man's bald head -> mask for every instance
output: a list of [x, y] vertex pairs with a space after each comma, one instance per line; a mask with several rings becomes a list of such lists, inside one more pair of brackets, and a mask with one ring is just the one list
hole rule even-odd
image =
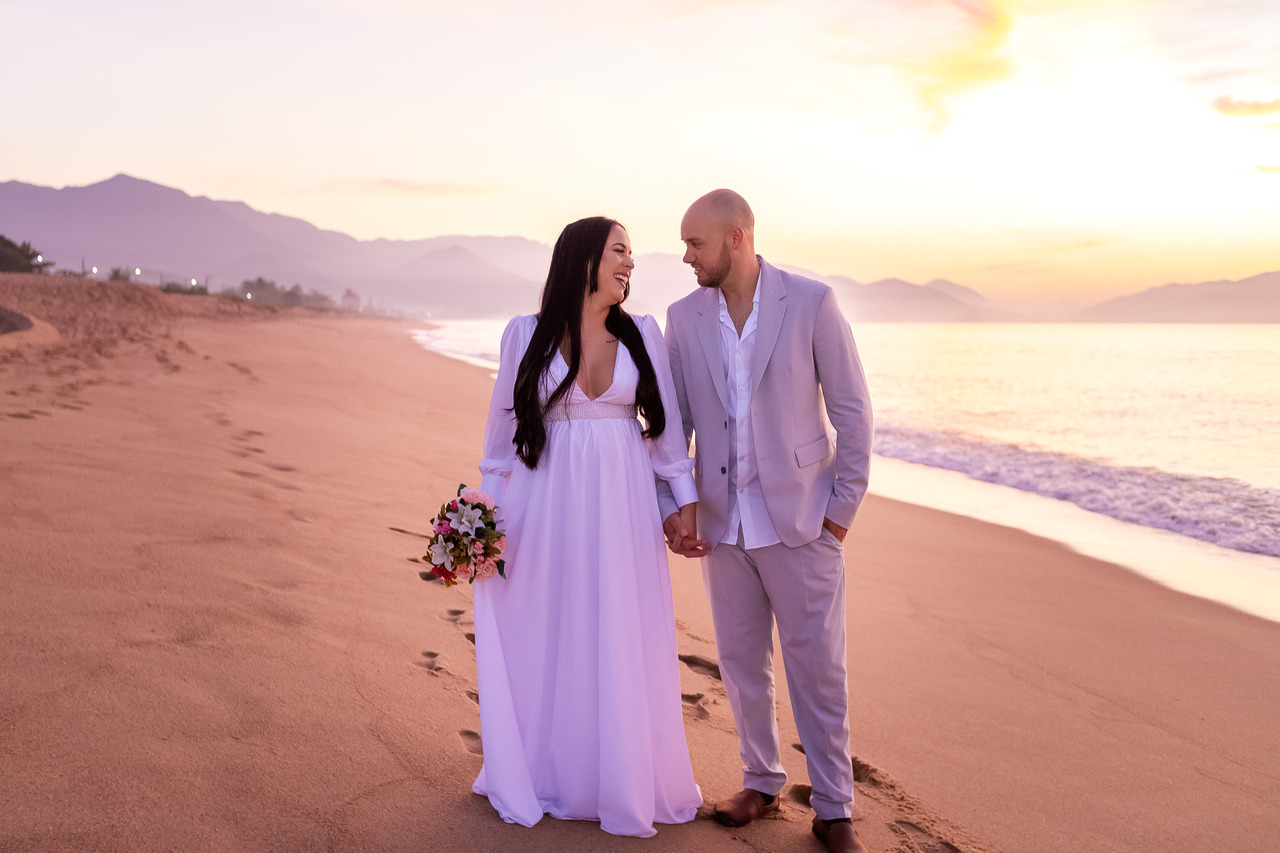
[[699, 285], [706, 287], [722, 287], [727, 281], [732, 288], [741, 279], [753, 287], [758, 270], [754, 246], [754, 216], [745, 199], [733, 190], [717, 189], [701, 197], [690, 206], [681, 222], [681, 238], [686, 246], [684, 261], [693, 267]]
[[737, 192], [727, 189], [716, 189], [702, 196], [691, 205], [686, 215], [694, 214], [707, 217], [728, 231], [734, 228], [740, 228], [749, 233], [754, 229], [754, 215], [747, 201]]

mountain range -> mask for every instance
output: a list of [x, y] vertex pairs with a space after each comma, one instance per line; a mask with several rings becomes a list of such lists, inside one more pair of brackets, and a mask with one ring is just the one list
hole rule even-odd
[[[89, 186], [57, 189], [13, 181], [0, 183], [0, 234], [18, 242], [29, 242], [63, 270], [142, 269], [139, 279], [151, 283], [199, 281], [215, 292], [261, 276], [287, 288], [295, 283], [336, 297], [351, 288], [365, 305], [442, 318], [507, 316], [535, 311], [551, 252], [550, 246], [521, 237], [451, 235], [414, 240], [361, 240], [287, 216], [257, 211], [242, 202], [212, 200], [122, 174]], [[1167, 285], [1105, 302], [1064, 320], [1100, 322], [1280, 322], [1280, 271], [1241, 280]], [[831, 284], [851, 321], [971, 322], [1026, 319], [992, 302], [973, 289], [940, 278], [920, 285], [893, 278], [865, 284], [840, 275], [823, 275], [787, 267]], [[657, 253], [637, 256], [629, 311], [662, 314], [667, 304], [696, 287], [691, 271], [677, 255]]]
[[1194, 322], [1217, 323], [1280, 323], [1280, 271], [1272, 271], [1236, 281], [1225, 280], [1193, 284], [1169, 284], [1113, 299], [1080, 312], [1079, 320], [1097, 322]]

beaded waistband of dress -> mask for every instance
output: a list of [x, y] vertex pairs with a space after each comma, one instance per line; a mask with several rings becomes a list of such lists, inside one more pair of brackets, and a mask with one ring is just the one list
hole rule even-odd
[[623, 419], [632, 420], [637, 417], [637, 407], [633, 404], [616, 403], [596, 400], [580, 400], [569, 402], [560, 402], [545, 413], [545, 421], [550, 422], [583, 419]]

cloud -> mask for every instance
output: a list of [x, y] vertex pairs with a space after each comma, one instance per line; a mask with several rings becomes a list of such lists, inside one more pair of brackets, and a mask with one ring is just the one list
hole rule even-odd
[[432, 198], [480, 195], [495, 192], [495, 188], [477, 185], [406, 181], [392, 178], [346, 181], [331, 183], [319, 188], [318, 191], [339, 192], [356, 195], [383, 195], [418, 198]]
[[1269, 101], [1238, 101], [1229, 96], [1222, 96], [1213, 101], [1212, 106], [1220, 113], [1230, 116], [1243, 116], [1266, 115], [1280, 113], [1280, 98]]
[[[913, 106], [923, 106], [932, 116], [935, 129], [947, 124], [950, 99], [966, 91], [1011, 77], [1014, 69], [1008, 55], [1008, 37], [1015, 24], [1012, 11], [1020, 0], [896, 0], [890, 3], [842, 3], [839, 13], [823, 14], [816, 9], [805, 29], [804, 42], [814, 47], [814, 52], [837, 62], [842, 68], [852, 69], [859, 93], [891, 81], [894, 89], [905, 87]], [[825, 4], [824, 10], [834, 10], [834, 4]]]
[[923, 78], [921, 97], [934, 113], [940, 125], [946, 122], [945, 100], [961, 92], [1008, 78], [1014, 68], [1003, 51], [1014, 24], [1010, 1], [1006, 0], [951, 0], [950, 5], [961, 13], [971, 29], [966, 39], [956, 48], [915, 69]]

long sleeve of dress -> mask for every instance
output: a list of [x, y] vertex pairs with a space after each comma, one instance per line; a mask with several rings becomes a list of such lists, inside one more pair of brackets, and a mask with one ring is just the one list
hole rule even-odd
[[482, 479], [480, 488], [492, 496], [496, 504], [501, 505], [514, 466], [523, 464], [517, 457], [514, 442], [516, 418], [512, 410], [515, 379], [536, 322], [536, 317], [528, 315], [513, 318], [504, 331], [501, 343], [500, 365], [489, 409], [484, 438], [483, 451], [484, 457], [479, 465]]
[[665, 417], [665, 427], [662, 435], [647, 441], [654, 473], [667, 483], [677, 506], [693, 503], [698, 500], [693, 474], [694, 460], [690, 458], [682, 427], [682, 416], [672, 377], [668, 351], [661, 331], [655, 319], [648, 314], [639, 319], [646, 349], [656, 374]]

